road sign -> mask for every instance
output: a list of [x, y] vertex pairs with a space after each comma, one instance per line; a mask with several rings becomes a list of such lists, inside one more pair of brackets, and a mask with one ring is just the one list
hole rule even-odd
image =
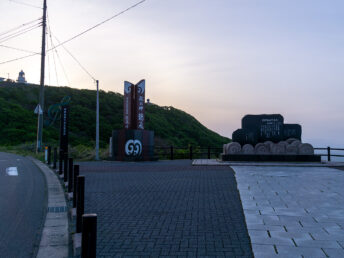
[[35, 109], [34, 112], [36, 114], [43, 114], [42, 108], [41, 108], [40, 104], [38, 104]]

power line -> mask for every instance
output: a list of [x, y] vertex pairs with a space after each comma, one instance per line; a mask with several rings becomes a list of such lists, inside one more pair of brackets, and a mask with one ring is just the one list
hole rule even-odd
[[40, 18], [33, 20], [29, 22], [25, 23], [11, 29], [1, 33], [0, 32], [0, 36], [4, 35], [11, 32], [12, 31], [16, 30], [22, 27], [26, 26], [42, 19], [43, 18]]
[[40, 55], [38, 54], [32, 54], [24, 56], [17, 58], [1, 62], [0, 61], [0, 65], [12, 62], [23, 59], [37, 55]]
[[31, 31], [37, 28], [41, 27], [41, 23], [39, 23], [34, 25], [33, 25], [27, 28], [21, 30], [10, 35], [6, 36], [2, 38], [0, 38], [0, 43], [6, 42], [7, 41], [13, 38], [15, 38]]
[[[65, 69], [57, 49], [53, 50], [55, 51], [56, 55], [61, 67], [68, 84], [68, 86], [70, 86], [70, 82]], [[52, 46], [53, 48], [54, 46], [54, 44], [52, 38], [52, 34], [50, 24], [49, 15], [47, 10], [48, 31], [49, 35]], [[48, 56], [49, 58], [49, 55]]]
[[40, 54], [40, 53], [28, 50], [18, 48], [4, 45], [0, 45], [0, 47], [11, 49], [23, 52], [35, 54]]
[[61, 46], [75, 39], [92, 30], [109, 21], [125, 13], [141, 4], [147, 0], [142, 0], [137, 3], [118, 13], [103, 21], [76, 35], [71, 38], [60, 43], [53, 48], [48, 50], [49, 51]]
[[[67, 48], [63, 45], [62, 44], [63, 49], [69, 54], [80, 67], [83, 71], [89, 75], [95, 82], [97, 80], [92, 75], [81, 63]], [[56, 37], [56, 36], [53, 37], [56, 39], [59, 43], [59, 41]]]
[[30, 7], [36, 8], [39, 9], [43, 9], [41, 7], [37, 6], [27, 3], [18, 1], [10, 0], [9, 1], [11, 2], [23, 5]]
[[[57, 86], [59, 86], [59, 84], [57, 70], [55, 58], [56, 48], [55, 51], [52, 52], [52, 56], [55, 70], [55, 74], [56, 78]], [[48, 24], [48, 29], [50, 33], [49, 34], [50, 39], [51, 43], [51, 46], [54, 47], [53, 41], [52, 40], [50, 28], [49, 23]]]

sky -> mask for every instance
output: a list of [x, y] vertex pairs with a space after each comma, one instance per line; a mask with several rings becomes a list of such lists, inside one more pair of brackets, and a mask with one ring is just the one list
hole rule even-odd
[[[344, 148], [344, 123], [343, 114], [344, 78], [343, 74], [344, 60], [344, 1], [339, 0], [146, 0], [143, 4], [66, 44], [66, 48], [72, 53], [94, 78], [98, 79], [102, 90], [123, 93], [123, 84], [125, 80], [135, 83], [146, 78], [146, 98], [161, 106], [172, 106], [190, 113], [204, 125], [224, 136], [231, 137], [233, 131], [241, 127], [241, 118], [247, 114], [283, 114], [286, 123], [298, 123], [302, 125], [304, 142], [308, 142], [318, 147], [328, 146]], [[133, 0], [47, 0], [49, 21], [53, 42], [66, 40], [138, 2]], [[56, 52], [50, 51], [47, 58], [46, 84], [79, 88], [96, 89], [93, 80], [71, 57], [63, 48], [59, 47]], [[42, 16], [42, 10], [6, 0], [1, 0], [0, 33]], [[28, 82], [39, 84], [40, 56], [28, 58], [0, 65], [0, 77], [16, 79], [20, 70], [24, 70]], [[0, 44], [40, 52], [41, 38], [40, 28]], [[28, 54], [0, 46], [0, 62], [23, 56]], [[23, 0], [22, 2], [42, 6], [42, 0]]]

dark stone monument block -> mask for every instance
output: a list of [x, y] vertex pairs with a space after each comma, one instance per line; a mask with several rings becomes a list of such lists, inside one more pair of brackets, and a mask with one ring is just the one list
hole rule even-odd
[[276, 114], [269, 115], [263, 114], [265, 115], [246, 115], [242, 120], [242, 128], [250, 132], [255, 133], [258, 137], [257, 142], [261, 142], [270, 141], [277, 142], [283, 140], [283, 124], [284, 120], [282, 115]]
[[154, 131], [142, 130], [133, 130], [123, 129], [121, 130], [114, 130], [112, 133], [112, 155], [111, 159], [119, 161], [147, 161], [154, 160]]
[[233, 142], [237, 142], [241, 144], [242, 146], [246, 144], [250, 144], [255, 145], [258, 141], [258, 136], [256, 131], [252, 131], [245, 129], [239, 129], [235, 131], [234, 131], [232, 135]]
[[299, 124], [284, 124], [283, 132], [284, 136], [284, 139], [282, 140], [286, 140], [292, 138], [293, 138], [297, 139], [301, 141], [302, 128], [301, 127]]
[[284, 124], [284, 119], [282, 115], [278, 114], [265, 114], [261, 115], [247, 115], [243, 117], [242, 122], [242, 128], [237, 130], [233, 132], [232, 139], [235, 142], [239, 142], [241, 145], [248, 144], [256, 145], [258, 143], [262, 143], [268, 141], [276, 143], [291, 138], [295, 138], [301, 140], [301, 136], [302, 130], [300, 125], [296, 124]]

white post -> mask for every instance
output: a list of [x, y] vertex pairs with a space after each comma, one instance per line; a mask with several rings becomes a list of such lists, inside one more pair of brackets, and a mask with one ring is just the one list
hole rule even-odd
[[97, 88], [97, 95], [96, 112], [96, 154], [95, 159], [98, 160], [99, 160], [99, 82], [100, 81], [96, 80]]
[[45, 150], [45, 163], [48, 163], [48, 148], [46, 145]]

